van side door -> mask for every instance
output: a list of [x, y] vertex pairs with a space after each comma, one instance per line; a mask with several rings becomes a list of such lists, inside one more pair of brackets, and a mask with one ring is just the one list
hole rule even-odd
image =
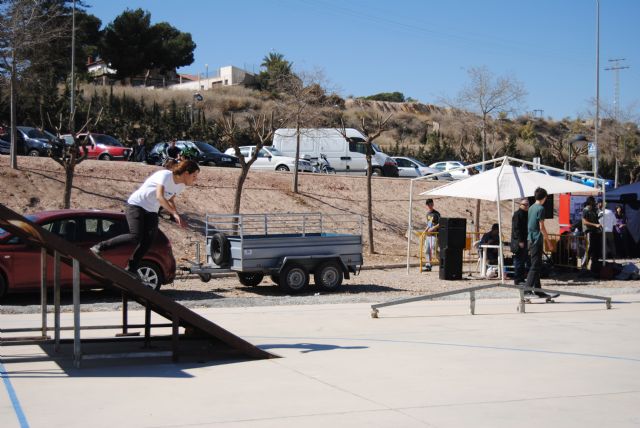
[[348, 170], [356, 172], [366, 172], [367, 168], [367, 163], [366, 159], [367, 147], [364, 141], [360, 141], [359, 139], [349, 138], [349, 155], [350, 159], [348, 162]]

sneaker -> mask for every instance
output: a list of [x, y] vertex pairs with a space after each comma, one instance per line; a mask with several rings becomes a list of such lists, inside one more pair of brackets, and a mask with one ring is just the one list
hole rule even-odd
[[551, 295], [548, 294], [544, 292], [535, 292], [535, 295], [540, 298], [551, 298]]
[[425, 267], [425, 271], [429, 272], [432, 271], [432, 266], [430, 265], [426, 265]]
[[524, 291], [524, 297], [527, 298], [537, 297], [538, 296], [534, 293], [530, 291], [526, 291], [525, 293]]
[[90, 248], [90, 250], [95, 256], [100, 257], [101, 255], [101, 251], [98, 244], [96, 244]]

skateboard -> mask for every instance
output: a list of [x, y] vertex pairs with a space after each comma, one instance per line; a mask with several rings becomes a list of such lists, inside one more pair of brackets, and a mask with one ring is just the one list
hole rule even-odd
[[540, 300], [544, 300], [544, 303], [555, 303], [554, 299], [558, 297], [560, 295], [557, 293], [553, 293], [555, 294], [550, 294], [546, 297], [532, 296], [526, 296], [524, 299], [525, 303], [533, 303], [533, 301]]

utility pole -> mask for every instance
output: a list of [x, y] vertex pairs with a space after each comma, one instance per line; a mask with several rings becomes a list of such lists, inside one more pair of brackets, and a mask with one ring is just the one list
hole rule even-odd
[[[619, 70], [628, 69], [631, 67], [624, 65], [620, 65], [621, 62], [627, 60], [624, 58], [617, 58], [615, 59], [608, 59], [609, 62], [614, 64], [610, 67], [605, 68], [606, 71], [614, 71], [614, 119], [616, 126], [620, 125], [620, 85]], [[619, 137], [616, 135], [615, 172], [614, 176], [615, 186], [616, 188], [618, 186], [619, 170], [618, 148], [619, 142]]]
[[74, 71], [75, 65], [75, 29], [76, 25], [75, 20], [76, 2], [77, 1], [73, 0], [72, 13], [72, 33], [71, 56], [71, 61], [70, 84], [70, 104], [69, 129], [69, 133], [75, 136], [74, 124], [75, 108], [75, 75]]
[[620, 62], [627, 60], [624, 58], [619, 58], [615, 59], [608, 59], [609, 63], [610, 62], [614, 64], [610, 67], [605, 68], [606, 71], [614, 71], [614, 106], [614, 115], [616, 120], [619, 120], [620, 106], [620, 88], [619, 71], [623, 69], [629, 69], [630, 67], [625, 65], [621, 65]]

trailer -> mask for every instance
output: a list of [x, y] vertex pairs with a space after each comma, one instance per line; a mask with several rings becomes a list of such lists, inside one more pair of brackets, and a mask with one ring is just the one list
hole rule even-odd
[[333, 291], [340, 287], [344, 279], [349, 279], [351, 274], [358, 274], [363, 263], [362, 248], [362, 217], [358, 215], [330, 215], [319, 213], [272, 213], [268, 214], [247, 214], [233, 215], [207, 214], [205, 220], [205, 262], [201, 262], [200, 242], [196, 243], [196, 259], [187, 270], [191, 273], [199, 275], [205, 283], [218, 273], [235, 272], [241, 284], [248, 286], [258, 286], [266, 275], [287, 293], [299, 293], [307, 290], [312, 274], [315, 285], [325, 291]]

